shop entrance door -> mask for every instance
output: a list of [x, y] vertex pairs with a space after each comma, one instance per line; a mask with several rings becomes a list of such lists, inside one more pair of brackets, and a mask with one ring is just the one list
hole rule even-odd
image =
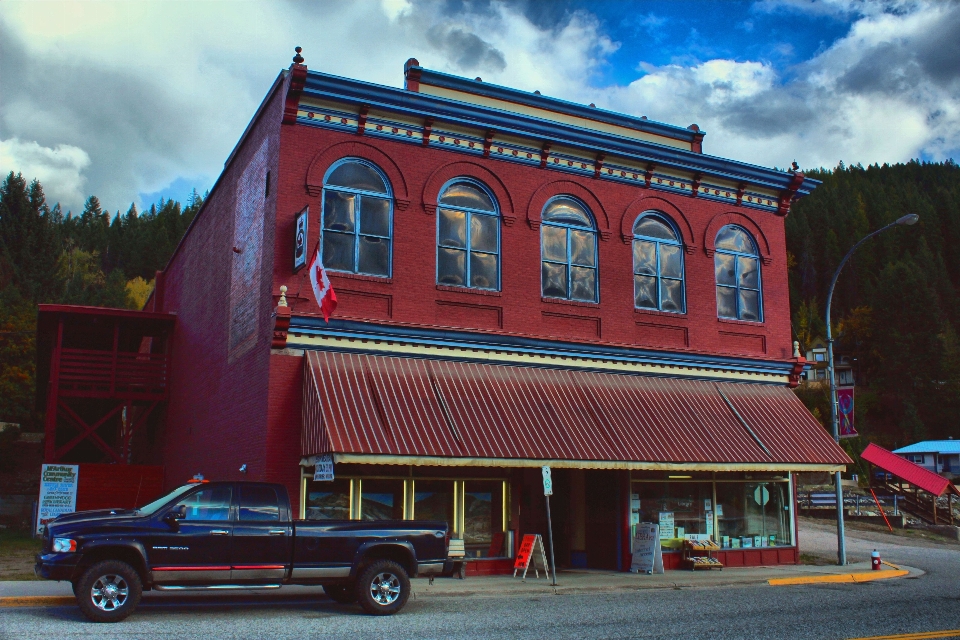
[[619, 514], [619, 483], [618, 472], [613, 470], [586, 470], [584, 474], [586, 503], [585, 514], [586, 558], [588, 568], [597, 569], [618, 570], [617, 561], [619, 552], [618, 533], [620, 525]]

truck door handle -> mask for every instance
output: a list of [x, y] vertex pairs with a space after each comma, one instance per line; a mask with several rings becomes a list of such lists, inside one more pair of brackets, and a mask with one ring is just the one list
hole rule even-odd
[[217, 529], [215, 529], [210, 531], [210, 535], [229, 535], [229, 531], [225, 530]]
[[271, 530], [269, 531], [269, 535], [284, 535], [286, 534], [286, 530], [281, 529], [277, 529], [275, 530]]

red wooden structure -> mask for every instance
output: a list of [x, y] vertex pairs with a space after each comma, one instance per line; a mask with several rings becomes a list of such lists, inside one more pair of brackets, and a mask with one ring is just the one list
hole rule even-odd
[[145, 431], [144, 427], [167, 397], [170, 374], [170, 343], [175, 320], [175, 314], [63, 305], [40, 305], [37, 336], [37, 409], [45, 412], [45, 459], [46, 463], [93, 462], [128, 464], [134, 461], [134, 442]]

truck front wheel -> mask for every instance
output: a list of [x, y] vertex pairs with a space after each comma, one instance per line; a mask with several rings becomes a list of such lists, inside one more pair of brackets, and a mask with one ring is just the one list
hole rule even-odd
[[370, 615], [391, 615], [402, 609], [408, 600], [411, 588], [410, 581], [406, 572], [398, 563], [388, 560], [376, 560], [369, 565], [361, 572], [356, 587], [357, 598], [361, 606]]
[[76, 584], [75, 592], [79, 607], [86, 617], [95, 622], [117, 622], [126, 618], [134, 611], [140, 600], [142, 593], [142, 582], [136, 570], [126, 562], [112, 560], [95, 563], [85, 571]]

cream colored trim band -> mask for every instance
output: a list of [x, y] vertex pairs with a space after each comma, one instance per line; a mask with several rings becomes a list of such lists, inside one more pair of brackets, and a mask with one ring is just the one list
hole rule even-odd
[[[846, 470], [844, 465], [794, 463], [683, 463], [624, 461], [565, 460], [546, 460], [499, 458], [475, 458], [353, 454], [335, 453], [334, 457], [335, 463], [350, 464], [375, 464], [452, 467], [482, 467], [537, 468], [545, 465], [554, 468], [585, 469], [617, 469], [671, 471], [748, 472], [771, 471], [812, 472], [833, 472]], [[301, 466], [314, 466], [315, 455], [301, 459]]]

